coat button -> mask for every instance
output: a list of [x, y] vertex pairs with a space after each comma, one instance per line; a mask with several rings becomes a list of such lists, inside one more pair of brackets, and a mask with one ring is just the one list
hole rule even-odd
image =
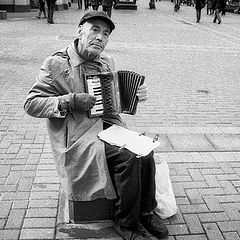
[[67, 69], [64, 71], [66, 75], [69, 75], [70, 73], [69, 69]]

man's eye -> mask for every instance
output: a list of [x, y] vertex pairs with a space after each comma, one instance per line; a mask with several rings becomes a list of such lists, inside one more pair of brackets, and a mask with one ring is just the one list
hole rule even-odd
[[109, 37], [110, 34], [107, 32], [105, 32], [103, 33], [105, 37]]

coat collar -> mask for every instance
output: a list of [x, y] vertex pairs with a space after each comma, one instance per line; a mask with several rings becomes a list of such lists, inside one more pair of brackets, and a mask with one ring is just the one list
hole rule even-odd
[[[84, 63], [88, 62], [89, 61], [85, 59], [78, 53], [77, 49], [78, 39], [76, 39], [69, 47], [67, 51], [68, 51], [68, 54], [72, 63], [74, 67], [76, 67], [83, 64]], [[93, 60], [90, 62], [96, 62], [96, 63], [101, 65], [102, 64], [101, 57], [99, 56], [97, 57]]]

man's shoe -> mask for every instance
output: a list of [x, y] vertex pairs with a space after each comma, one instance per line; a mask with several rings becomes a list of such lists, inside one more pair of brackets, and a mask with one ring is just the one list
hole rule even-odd
[[151, 239], [151, 235], [140, 225], [137, 227], [133, 229], [122, 227], [114, 223], [114, 228], [117, 233], [125, 240], [149, 240]]
[[167, 227], [163, 224], [161, 220], [156, 214], [157, 213], [155, 213], [151, 214], [145, 215], [141, 217], [141, 223], [143, 226], [145, 228], [153, 235], [159, 238], [163, 238], [167, 236], [168, 235], [168, 231]]

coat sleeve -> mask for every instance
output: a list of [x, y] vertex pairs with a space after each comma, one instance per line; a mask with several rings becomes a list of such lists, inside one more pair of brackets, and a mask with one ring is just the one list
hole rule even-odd
[[35, 83], [29, 92], [26, 100], [24, 106], [25, 111], [30, 115], [34, 117], [43, 118], [55, 118], [53, 117], [63, 118], [63, 117], [58, 110], [58, 101], [59, 103], [58, 97], [60, 94], [53, 84], [53, 71], [54, 61], [54, 55], [46, 59], [43, 63], [38, 77], [37, 78]]

